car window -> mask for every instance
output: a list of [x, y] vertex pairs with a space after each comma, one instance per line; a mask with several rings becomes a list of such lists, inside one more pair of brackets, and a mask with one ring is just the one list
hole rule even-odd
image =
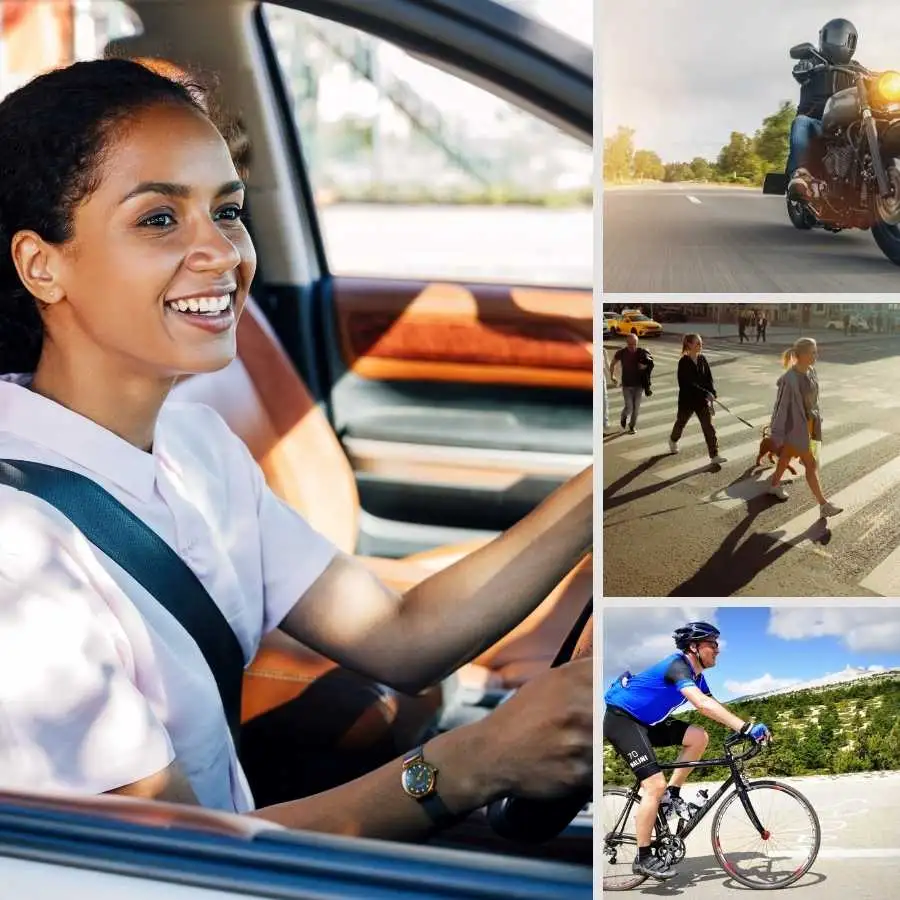
[[314, 194], [330, 271], [339, 275], [493, 281], [589, 288], [592, 282], [592, 150], [578, 140], [480, 87], [419, 60], [384, 39], [302, 12], [264, 3], [264, 13], [286, 83]]
[[541, 20], [562, 32], [582, 41], [589, 40], [593, 32], [593, 4], [588, 0], [496, 0], [501, 4], [522, 13]]
[[2, 3], [0, 24], [2, 31], [2, 53], [0, 57], [0, 96], [5, 96], [44, 71], [76, 61], [100, 58], [108, 41], [141, 33], [142, 27], [137, 14], [120, 0], [93, 0], [93, 2], [57, 3]]

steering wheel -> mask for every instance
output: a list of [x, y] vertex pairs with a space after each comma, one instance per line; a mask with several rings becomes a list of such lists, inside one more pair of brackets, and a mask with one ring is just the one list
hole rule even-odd
[[[490, 804], [487, 815], [489, 823], [496, 833], [507, 839], [521, 843], [535, 844], [547, 841], [559, 835], [592, 798], [592, 788], [576, 790], [565, 796], [548, 800], [541, 800], [511, 796], [504, 797]], [[591, 655], [593, 650], [593, 597], [591, 596], [560, 648], [551, 666], [556, 667], [581, 657]]]

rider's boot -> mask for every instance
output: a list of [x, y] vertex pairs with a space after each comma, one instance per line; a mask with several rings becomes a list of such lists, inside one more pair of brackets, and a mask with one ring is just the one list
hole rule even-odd
[[796, 201], [809, 201], [812, 197], [812, 184], [814, 180], [810, 172], [804, 168], [798, 168], [793, 174], [787, 186], [787, 194], [790, 199]]
[[675, 877], [677, 871], [659, 858], [654, 856], [649, 856], [643, 859], [639, 857], [635, 858], [632, 868], [633, 873], [648, 876], [658, 880], [663, 881]]

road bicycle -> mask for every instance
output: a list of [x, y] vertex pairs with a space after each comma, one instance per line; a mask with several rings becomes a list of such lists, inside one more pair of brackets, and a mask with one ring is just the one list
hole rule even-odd
[[[706, 790], [698, 793], [704, 804], [688, 804], [689, 819], [680, 818], [673, 832], [661, 804], [651, 837], [651, 851], [670, 866], [682, 861], [686, 853], [685, 841], [733, 784], [735, 789], [724, 801], [715, 814], [711, 830], [713, 852], [720, 866], [739, 883], [750, 888], [766, 890], [784, 888], [800, 879], [812, 866], [820, 849], [821, 829], [817, 814], [807, 799], [793, 787], [768, 779], [750, 781], [744, 774], [744, 764], [762, 752], [763, 744], [754, 744], [745, 752], [735, 755], [731, 748], [749, 738], [737, 734], [725, 739], [723, 758], [659, 765], [663, 770], [727, 766], [731, 773], [713, 796], [708, 798]], [[640, 781], [630, 789], [611, 787], [603, 790], [603, 891], [630, 890], [643, 883], [648, 876], [633, 873], [631, 867], [637, 852], [634, 813], [640, 801]]]

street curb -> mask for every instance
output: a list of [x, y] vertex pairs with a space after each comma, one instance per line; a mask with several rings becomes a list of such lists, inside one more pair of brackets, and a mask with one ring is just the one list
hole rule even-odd
[[[785, 337], [785, 341], [780, 341], [778, 333], [770, 330], [767, 334], [766, 346], [778, 343], [791, 343], [799, 336], [816, 338], [825, 335], [829, 335], [827, 340], [822, 339], [821, 343], [829, 345], [833, 344], [856, 343], [887, 338], [896, 338], [900, 342], [900, 334], [896, 333], [892, 335], [885, 333], [864, 333], [853, 336], [839, 336], [831, 337], [828, 331], [822, 332], [821, 330], [799, 333], [793, 337]], [[734, 343], [740, 345], [739, 335], [735, 334], [706, 336], [711, 341]], [[666, 328], [664, 334], [682, 337], [686, 334], [693, 333], [688, 329], [677, 331]], [[744, 344], [752, 344], [756, 346], [761, 346], [755, 340], [755, 334], [751, 340], [745, 340]]]

